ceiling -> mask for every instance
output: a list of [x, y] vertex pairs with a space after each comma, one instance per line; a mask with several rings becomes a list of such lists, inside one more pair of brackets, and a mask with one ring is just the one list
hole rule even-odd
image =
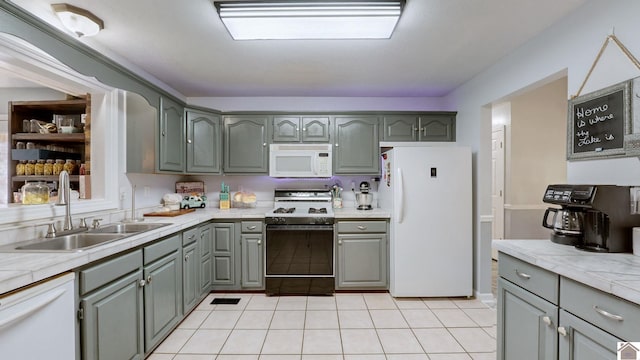
[[[437, 97], [446, 95], [586, 2], [579, 0], [408, 0], [395, 32], [390, 40], [291, 40], [233, 41], [225, 30], [210, 0], [177, 1], [173, 0], [66, 0], [71, 4], [91, 11], [104, 21], [105, 27], [97, 36], [79, 40], [113, 59], [141, 69], [187, 97], [262, 96], [296, 96]], [[57, 27], [61, 26], [49, 6], [60, 0], [12, 0], [17, 4]]]

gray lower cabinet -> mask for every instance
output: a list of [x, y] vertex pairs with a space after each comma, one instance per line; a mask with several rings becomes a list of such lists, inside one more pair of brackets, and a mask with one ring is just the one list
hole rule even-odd
[[337, 226], [338, 230], [337, 241], [337, 267], [336, 285], [337, 289], [388, 289], [388, 260], [387, 221], [340, 221]]
[[144, 257], [144, 278], [146, 282], [144, 288], [145, 352], [148, 353], [159, 344], [182, 319], [182, 259], [181, 252], [182, 242], [180, 233], [143, 248]]
[[455, 141], [455, 113], [437, 113], [433, 114], [421, 114], [405, 115], [401, 114], [395, 115], [384, 115], [382, 118], [382, 141], [444, 141], [448, 142]]
[[236, 228], [235, 223], [213, 223], [212, 269], [212, 285], [217, 289], [232, 288], [236, 285], [235, 266], [236, 262], [234, 257], [235, 251]]
[[267, 129], [270, 118], [269, 116], [246, 115], [248, 116], [228, 116], [224, 117], [224, 157], [223, 168], [225, 173], [268, 174], [268, 154]]
[[183, 172], [185, 169], [185, 144], [183, 140], [185, 136], [184, 107], [174, 101], [165, 97], [160, 97], [159, 144], [159, 156], [158, 171]]
[[557, 359], [558, 343], [556, 328], [558, 316], [558, 306], [549, 302], [534, 294], [500, 277], [498, 283], [498, 338], [497, 359], [504, 359], [534, 360], [543, 359]]
[[560, 310], [559, 339], [559, 359], [566, 360], [613, 360], [617, 359], [617, 343], [624, 341], [583, 320], [564, 310]]
[[343, 174], [380, 174], [379, 159], [380, 151], [379, 147], [378, 122], [378, 118], [374, 116], [336, 116], [334, 122], [334, 152], [333, 172], [338, 175]]
[[142, 266], [142, 250], [133, 252], [88, 268], [80, 270], [78, 275], [80, 306], [78, 313], [83, 360], [107, 360], [144, 359], [143, 298], [143, 288], [144, 284]]
[[183, 288], [183, 309], [185, 314], [191, 311], [197, 304], [199, 300], [200, 290], [199, 275], [201, 263], [198, 253], [197, 245], [198, 233], [198, 228], [194, 228], [183, 233], [183, 246], [182, 250], [183, 264], [183, 280], [182, 284]]
[[212, 257], [213, 235], [213, 228], [212, 224], [207, 224], [199, 227], [199, 232], [198, 247], [200, 255], [200, 270], [199, 272], [200, 294], [204, 294], [209, 292], [212, 281]]
[[241, 286], [244, 288], [260, 288], [264, 287], [264, 280], [263, 241], [263, 223], [259, 221], [245, 221], [240, 224], [241, 226], [240, 246], [241, 250]]
[[186, 112], [187, 131], [186, 144], [186, 173], [195, 173], [220, 174], [222, 170], [222, 134], [221, 117], [217, 114], [189, 109]]
[[274, 116], [272, 128], [272, 142], [276, 143], [281, 142], [329, 142], [330, 138], [330, 116]]

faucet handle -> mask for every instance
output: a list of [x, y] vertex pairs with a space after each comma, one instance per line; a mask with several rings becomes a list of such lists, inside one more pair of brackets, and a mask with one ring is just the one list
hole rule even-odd
[[51, 222], [53, 223], [49, 223], [48, 226], [47, 232], [45, 237], [48, 238], [52, 238], [56, 236], [56, 231], [55, 223]]
[[100, 226], [100, 221], [104, 220], [101, 218], [94, 218], [92, 221], [92, 228], [96, 229], [97, 228]]
[[86, 221], [89, 218], [81, 218], [79, 226], [81, 228], [88, 228]]

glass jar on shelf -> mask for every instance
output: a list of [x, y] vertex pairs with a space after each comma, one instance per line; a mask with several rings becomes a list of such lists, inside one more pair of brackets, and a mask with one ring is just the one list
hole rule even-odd
[[64, 160], [60, 159], [56, 159], [54, 164], [53, 165], [53, 175], [59, 175], [62, 170], [63, 170], [64, 164]]
[[40, 176], [44, 175], [44, 170], [45, 160], [43, 159], [39, 159], [38, 161], [37, 159], [34, 169], [34, 175]]
[[43, 171], [43, 175], [47, 176], [49, 175], [53, 175], [53, 171], [54, 161], [53, 159], [47, 159], [44, 165]]
[[25, 160], [20, 160], [16, 166], [16, 175], [19, 176], [24, 176], [25, 174], [25, 169], [27, 161]]
[[22, 189], [22, 204], [28, 205], [39, 204], [47, 204], [49, 201], [50, 188], [46, 184], [45, 182], [38, 181], [36, 182], [26, 182]]
[[69, 175], [73, 175], [76, 171], [76, 166], [75, 161], [71, 159], [67, 159], [63, 167], [64, 170], [68, 172]]
[[23, 175], [31, 176], [35, 174], [35, 167], [36, 161], [34, 160], [29, 160], [25, 166], [25, 174]]

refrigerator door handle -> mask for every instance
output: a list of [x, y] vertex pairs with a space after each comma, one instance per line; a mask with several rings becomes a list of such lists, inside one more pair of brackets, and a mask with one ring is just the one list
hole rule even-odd
[[397, 201], [395, 202], [397, 207], [394, 212], [397, 214], [397, 223], [402, 223], [404, 215], [403, 211], [404, 209], [404, 189], [402, 172], [402, 168], [397, 168], [397, 175], [398, 197]]

